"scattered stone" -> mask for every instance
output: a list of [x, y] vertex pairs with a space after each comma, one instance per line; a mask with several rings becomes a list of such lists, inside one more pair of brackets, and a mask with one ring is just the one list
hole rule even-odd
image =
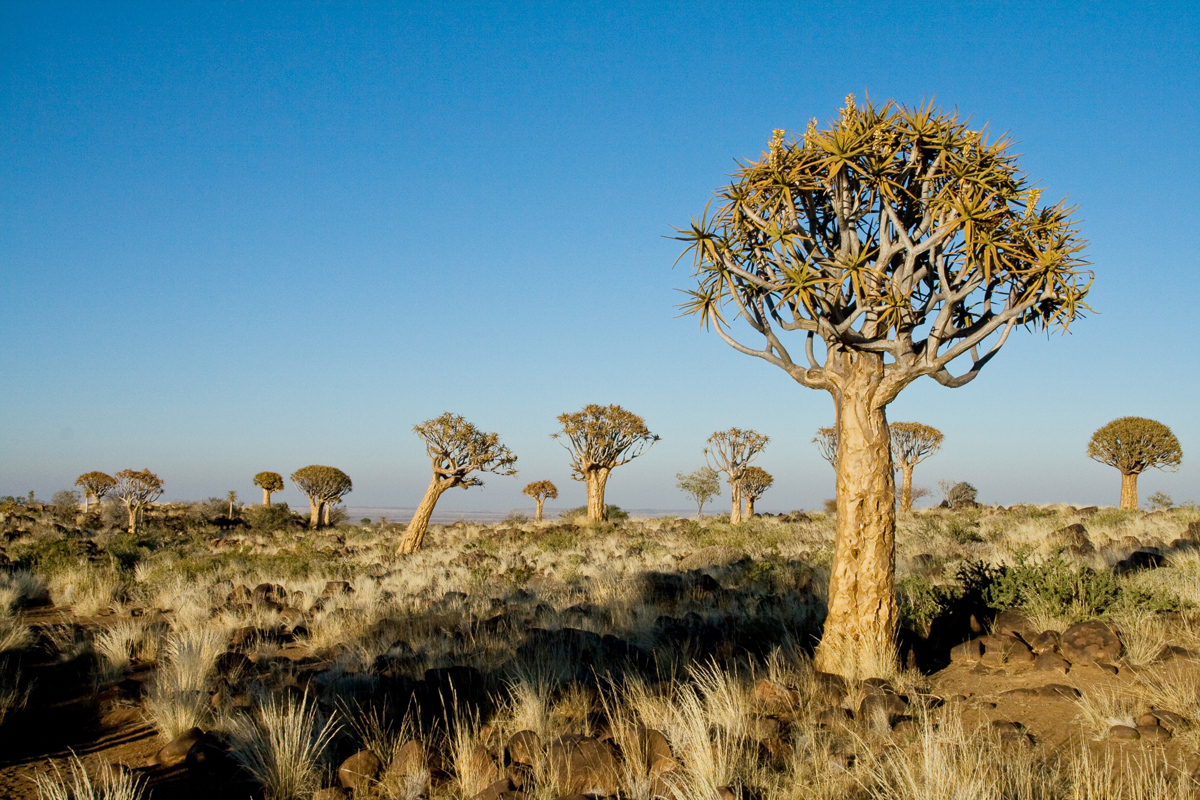
[[529, 730], [522, 730], [512, 736], [506, 746], [506, 752], [511, 763], [527, 765], [532, 766], [543, 751], [542, 741], [536, 732]]
[[1157, 726], [1159, 722], [1158, 718], [1151, 713], [1141, 714], [1135, 721], [1136, 727], [1148, 726], [1152, 725]]
[[551, 785], [560, 793], [575, 793], [605, 796], [616, 795], [619, 789], [619, 773], [617, 760], [612, 747], [592, 737], [574, 736], [562, 736], [550, 743], [547, 752], [547, 763]]
[[153, 763], [159, 766], [169, 768], [177, 766], [184, 763], [191, 748], [205, 738], [206, 734], [198, 727], [194, 727], [178, 736], [159, 750], [152, 759]]
[[682, 559], [678, 565], [681, 571], [689, 571], [712, 566], [725, 566], [743, 561], [747, 559], [745, 552], [737, 548], [726, 545], [714, 545], [696, 551]]
[[1037, 655], [1034, 664], [1034, 669], [1042, 671], [1058, 671], [1066, 675], [1070, 668], [1070, 662], [1052, 651], [1046, 651]]
[[853, 718], [851, 712], [846, 708], [839, 706], [831, 706], [816, 715], [815, 722], [818, 727], [825, 728], [834, 728], [849, 723]]
[[1097, 662], [1094, 666], [1112, 675], [1119, 675], [1119, 670], [1117, 666], [1109, 663]]
[[379, 758], [369, 750], [362, 750], [346, 758], [338, 768], [338, 778], [341, 785], [352, 791], [356, 795], [364, 794], [376, 783], [382, 769], [382, 764]]
[[1136, 728], [1124, 725], [1114, 725], [1109, 729], [1108, 738], [1118, 741], [1135, 741], [1140, 739], [1140, 733]]
[[1062, 697], [1070, 699], [1074, 699], [1080, 697], [1079, 690], [1071, 686], [1062, 684], [1052, 683], [1043, 686], [1038, 689], [1039, 695], [1046, 698]]
[[747, 734], [755, 741], [761, 743], [780, 737], [783, 727], [778, 717], [750, 717], [747, 726]]
[[1025, 642], [1030, 643], [1036, 638], [1037, 632], [1022, 612], [1014, 608], [1010, 608], [1002, 611], [998, 614], [993, 622], [993, 633], [997, 635], [1011, 634], [1017, 636]]
[[320, 789], [313, 793], [312, 800], [348, 800], [350, 793], [341, 787], [329, 787]]
[[1139, 725], [1135, 728], [1142, 740], [1154, 742], [1160, 742], [1169, 740], [1172, 736], [1170, 731], [1156, 724], [1149, 725]]
[[866, 695], [863, 700], [858, 710], [857, 719], [879, 729], [889, 728], [907, 710], [908, 704], [906, 699], [899, 695], [887, 693]]
[[820, 691], [829, 697], [838, 700], [845, 696], [848, 691], [848, 686], [845, 679], [842, 676], [832, 673], [816, 671], [812, 674], [814, 682]]
[[322, 595], [327, 598], [333, 596], [353, 593], [354, 591], [349, 582], [345, 580], [339, 580], [335, 581], [328, 581], [325, 586]]
[[1061, 635], [1058, 631], [1050, 630], [1046, 630], [1037, 635], [1033, 641], [1029, 642], [1032, 652], [1039, 654], [1055, 651], [1059, 646]]
[[1094, 546], [1087, 534], [1087, 528], [1080, 523], [1075, 523], [1053, 531], [1050, 535], [1051, 541], [1068, 548], [1073, 553], [1080, 555], [1094, 552]]
[[282, 609], [279, 619], [284, 626], [289, 629], [293, 629], [297, 626], [302, 624], [305, 620], [304, 612], [297, 608], [289, 606]]
[[1018, 666], [1032, 664], [1034, 659], [1029, 647], [1021, 639], [1014, 635], [1005, 633], [980, 637], [983, 651], [980, 661], [984, 665], [995, 667], [1010, 665]]
[[951, 661], [955, 663], [978, 663], [982, 657], [983, 651], [983, 645], [981, 639], [977, 637], [968, 641], [960, 643], [952, 648], [950, 654]]
[[516, 792], [517, 788], [510, 779], [506, 777], [494, 781], [472, 797], [471, 800], [508, 800], [508, 796]]
[[1138, 571], [1158, 568], [1166, 564], [1166, 559], [1159, 551], [1144, 548], [1135, 551], [1114, 565], [1113, 570], [1115, 574], [1120, 575]]
[[1160, 724], [1173, 730], [1180, 730], [1191, 726], [1191, 721], [1187, 718], [1177, 713], [1164, 710], [1152, 709], [1150, 713], [1157, 718]]
[[757, 682], [752, 691], [752, 697], [759, 708], [769, 714], [781, 714], [791, 712], [799, 706], [801, 699], [799, 693], [769, 680], [764, 679]]
[[1123, 650], [1120, 640], [1110, 626], [1100, 620], [1092, 620], [1072, 625], [1062, 634], [1059, 647], [1063, 656], [1073, 663], [1096, 663], [1098, 667], [1101, 662], [1110, 662], [1119, 658]]

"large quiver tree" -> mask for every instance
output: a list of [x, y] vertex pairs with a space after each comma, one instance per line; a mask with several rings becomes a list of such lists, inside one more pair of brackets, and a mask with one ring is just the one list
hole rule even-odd
[[310, 528], [315, 529], [321, 526], [323, 517], [328, 524], [328, 508], [339, 501], [352, 490], [352, 482], [349, 476], [338, 468], [320, 465], [309, 465], [298, 470], [290, 476], [291, 481], [310, 502]]
[[128, 469], [116, 473], [109, 493], [124, 503], [128, 514], [128, 533], [136, 533], [139, 515], [145, 507], [160, 497], [163, 491], [163, 482], [158, 476], [147, 469], [140, 471]]
[[727, 475], [732, 497], [730, 523], [736, 524], [742, 521], [742, 477], [750, 462], [759, 454], [769, 441], [769, 437], [749, 429], [744, 430], [734, 427], [726, 431], [716, 432], [709, 437], [703, 453], [710, 467]]
[[92, 471], [83, 474], [78, 477], [75, 484], [83, 490], [84, 496], [84, 513], [86, 514], [88, 510], [89, 499], [94, 499], [97, 503], [113, 488], [115, 481], [113, 477], [100, 471]]
[[253, 483], [263, 491], [263, 501], [262, 505], [266, 507], [271, 505], [271, 495], [275, 492], [284, 490], [284, 481], [282, 477], [279, 473], [265, 471], [259, 473], [254, 476]]
[[585, 482], [587, 487], [588, 522], [597, 523], [606, 520], [605, 489], [607, 480], [612, 469], [628, 463], [648, 450], [660, 437], [650, 432], [646, 426], [643, 418], [616, 405], [604, 406], [591, 403], [578, 412], [561, 414], [558, 418], [563, 430], [551, 435], [570, 453], [573, 478]]
[[523, 493], [532, 498], [536, 502], [535, 522], [541, 522], [543, 517], [544, 504], [547, 499], [557, 499], [558, 495], [558, 490], [553, 482], [545, 480], [530, 483], [523, 489]]
[[[1040, 194], [1021, 173], [1005, 137], [993, 141], [958, 118], [929, 106], [912, 109], [890, 103], [857, 105], [851, 96], [837, 118], [823, 130], [813, 121], [801, 139], [789, 141], [777, 130], [761, 159], [742, 166], [719, 196], [720, 207], [679, 232], [693, 256], [698, 285], [683, 308], [714, 328], [734, 349], [777, 365], [805, 387], [829, 391], [834, 401], [838, 431], [836, 545], [825, 630], [815, 658], [818, 669], [848, 674], [869, 671], [894, 654], [897, 613], [894, 591], [894, 482], [885, 409], [906, 385], [926, 374], [950, 388], [973, 380], [1017, 326], [1065, 328], [1082, 311], [1091, 276], [1080, 257], [1083, 247], [1068, 207], [1038, 205]], [[956, 374], [950, 368], [960, 357], [970, 362]], [[752, 345], [734, 324], [750, 327]]]
[[912, 511], [912, 477], [914, 466], [934, 454], [939, 450], [944, 438], [942, 433], [934, 427], [915, 422], [897, 422], [890, 424], [891, 449], [893, 462], [901, 472], [902, 480], [900, 496], [900, 511]]
[[483, 432], [460, 416], [447, 412], [436, 418], [414, 426], [414, 432], [424, 441], [433, 471], [432, 480], [407, 528], [398, 550], [399, 554], [408, 554], [416, 551], [421, 545], [437, 501], [444, 492], [455, 487], [467, 488], [484, 485], [480, 478], [471, 475], [475, 472], [489, 472], [507, 476], [516, 474], [515, 464], [517, 457], [499, 441], [498, 434]]
[[1137, 479], [1142, 472], [1150, 468], [1176, 470], [1181, 463], [1182, 451], [1179, 442], [1168, 426], [1154, 420], [1137, 417], [1122, 417], [1109, 422], [1094, 433], [1088, 445], [1087, 453], [1090, 458], [1118, 469], [1122, 475], [1120, 509], [1138, 509]]

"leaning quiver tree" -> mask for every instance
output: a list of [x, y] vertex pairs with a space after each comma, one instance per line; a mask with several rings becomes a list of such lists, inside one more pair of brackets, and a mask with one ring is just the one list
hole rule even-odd
[[837, 530], [825, 630], [815, 658], [818, 669], [852, 675], [894, 657], [897, 614], [894, 586], [894, 481], [885, 408], [908, 384], [925, 375], [948, 387], [960, 387], [975, 378], [1016, 327], [1064, 329], [1082, 313], [1091, 279], [1071, 207], [1039, 204], [1041, 194], [1019, 170], [1007, 137], [994, 139], [930, 105], [910, 109], [890, 102], [857, 104], [850, 96], [836, 119], [823, 129], [813, 121], [801, 138], [789, 140], [777, 130], [759, 161], [740, 165], [732, 183], [718, 194], [720, 208], [697, 219], [677, 237], [689, 244], [698, 285], [682, 308], [710, 326], [734, 349], [776, 365], [805, 387], [828, 391], [834, 400], [837, 435]]
[[915, 422], [897, 422], [889, 424], [893, 464], [900, 470], [902, 478], [900, 497], [900, 511], [912, 511], [912, 475], [915, 465], [939, 451], [944, 438], [942, 433], [934, 427]]
[[515, 475], [517, 471], [513, 466], [518, 458], [506, 446], [501, 444], [497, 434], [483, 432], [460, 416], [447, 412], [438, 417], [414, 426], [413, 430], [424, 442], [433, 470], [432, 480], [407, 527], [398, 550], [398, 554], [410, 554], [420, 548], [437, 501], [444, 492], [455, 487], [467, 488], [484, 485], [480, 478], [470, 476], [475, 472], [490, 472], [504, 476]]
[[326, 524], [328, 521], [328, 507], [340, 501], [344, 495], [352, 491], [352, 482], [349, 476], [338, 468], [320, 465], [309, 465], [298, 470], [289, 477], [292, 482], [310, 502], [310, 528], [317, 529], [322, 523], [323, 511]]
[[536, 502], [535, 522], [541, 522], [543, 517], [544, 502], [548, 499], [557, 499], [558, 495], [557, 487], [551, 481], [545, 480], [530, 483], [523, 489], [523, 493], [532, 498]]
[[271, 495], [275, 492], [284, 490], [284, 482], [282, 476], [278, 473], [265, 471], [259, 473], [254, 476], [253, 483], [263, 490], [263, 501], [262, 505], [266, 507], [271, 505]]
[[98, 503], [104, 496], [110, 492], [115, 483], [114, 478], [105, 473], [97, 471], [92, 471], [80, 475], [74, 485], [82, 488], [84, 495], [84, 514], [88, 512], [89, 499], [94, 499]]
[[1094, 433], [1086, 449], [1089, 458], [1118, 469], [1122, 476], [1120, 503], [1121, 509], [1138, 509], [1137, 479], [1140, 474], [1150, 468], [1176, 470], [1181, 463], [1182, 451], [1177, 439], [1168, 426], [1154, 420], [1137, 417], [1122, 417], [1109, 422]]
[[109, 493], [124, 503], [128, 514], [128, 533], [136, 533], [138, 518], [142, 509], [162, 495], [163, 483], [159, 477], [147, 469], [140, 471], [127, 469], [116, 473]]
[[746, 499], [746, 509], [745, 513], [747, 518], [752, 518], [755, 513], [754, 507], [756, 502], [773, 484], [773, 476], [762, 468], [755, 466], [749, 466], [743, 471], [739, 487], [741, 495]]
[[648, 450], [660, 437], [650, 432], [646, 426], [643, 418], [616, 405], [589, 404], [578, 412], [562, 414], [557, 418], [563, 429], [551, 436], [571, 454], [572, 478], [586, 482], [588, 521], [594, 523], [605, 521], [608, 513], [605, 503], [605, 490], [607, 479], [614, 468], [628, 463]]
[[726, 473], [732, 496], [730, 523], [736, 524], [742, 521], [742, 504], [741, 485], [742, 477], [750, 462], [759, 454], [769, 441], [769, 437], [749, 429], [744, 430], [734, 427], [726, 431], [716, 432], [710, 436], [703, 451], [705, 459], [714, 470]]

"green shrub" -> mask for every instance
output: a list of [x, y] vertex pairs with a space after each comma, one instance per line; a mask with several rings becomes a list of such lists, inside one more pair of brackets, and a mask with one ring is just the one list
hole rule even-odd
[[272, 504], [268, 506], [249, 506], [243, 510], [242, 515], [252, 529], [268, 532], [272, 531], [285, 530], [293, 527], [297, 527], [301, 524], [290, 510], [286, 502]]
[[927, 578], [913, 574], [897, 581], [897, 591], [901, 626], [910, 630], [924, 637], [928, 637], [933, 622], [945, 613], [962, 598], [963, 592], [960, 587], [935, 585]]
[[978, 599], [985, 606], [998, 610], [1011, 607], [1033, 607], [1057, 609], [1063, 614], [1072, 613], [1090, 616], [1101, 614], [1116, 602], [1121, 592], [1119, 581], [1111, 570], [1098, 571], [1070, 562], [1061, 553], [1042, 561], [1032, 561], [1027, 550], [1015, 553], [1014, 562], [994, 568], [981, 562], [967, 562], [959, 571], [958, 577], [966, 597]]
[[[587, 521], [587, 505], [566, 510], [560, 513], [559, 518], [561, 521], [579, 524]], [[606, 505], [605, 507], [607, 514], [607, 518], [609, 522], [615, 522], [629, 519], [629, 513], [614, 505]]]

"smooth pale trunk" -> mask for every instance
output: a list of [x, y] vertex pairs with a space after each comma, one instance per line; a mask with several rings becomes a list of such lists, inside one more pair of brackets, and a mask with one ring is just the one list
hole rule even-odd
[[271, 505], [271, 496], [272, 492], [264, 488], [263, 491], [263, 506], [267, 507]]
[[598, 468], [588, 472], [586, 480], [587, 488], [587, 505], [589, 522], [597, 523], [607, 520], [605, 501], [605, 488], [608, 476], [611, 470], [607, 468]]
[[746, 518], [749, 519], [753, 517], [755, 513], [754, 508], [755, 498], [747, 496], [746, 501]]
[[739, 524], [742, 520], [742, 497], [739, 482], [731, 477], [730, 483], [732, 496], [730, 520], [730, 524]]
[[310, 504], [310, 520], [309, 525], [310, 529], [315, 529], [319, 528], [321, 504], [316, 498], [309, 498]]
[[902, 482], [900, 502], [900, 510], [906, 512], [912, 511], [912, 481], [913, 465], [902, 462], [900, 465], [900, 469], [902, 477]]
[[420, 548], [432, 514], [440, 495], [445, 492], [449, 485], [440, 483], [435, 475], [406, 530], [398, 550], [398, 554], [411, 554]]
[[541, 498], [535, 498], [536, 505], [535, 522], [541, 522], [543, 518], [543, 509], [545, 500]]
[[1123, 473], [1121, 489], [1120, 508], [1134, 510], [1138, 509], [1138, 491], [1137, 487], [1138, 473]]
[[815, 655], [814, 665], [820, 670], [850, 677], [876, 676], [894, 662], [897, 615], [894, 566], [895, 492], [890, 449], [890, 436], [883, 403], [874, 400], [883, 372], [882, 360], [873, 354], [854, 354], [843, 390], [839, 393], [836, 549], [830, 576], [828, 610], [823, 636]]
[[328, 527], [330, 523], [330, 504], [327, 502], [322, 502], [322, 524], [326, 527]]
[[126, 505], [129, 519], [128, 526], [128, 532], [131, 534], [136, 534], [137, 530], [138, 515], [139, 507], [131, 503], [127, 502]]
[[85, 500], [83, 512], [85, 514], [89, 513], [88, 512], [90, 495], [85, 492]]

